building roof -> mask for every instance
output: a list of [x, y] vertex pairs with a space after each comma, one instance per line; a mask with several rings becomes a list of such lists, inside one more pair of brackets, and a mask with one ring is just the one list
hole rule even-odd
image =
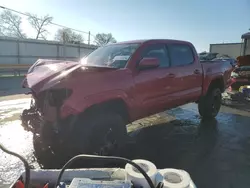
[[250, 39], [250, 32], [244, 34], [240, 37], [243, 39]]

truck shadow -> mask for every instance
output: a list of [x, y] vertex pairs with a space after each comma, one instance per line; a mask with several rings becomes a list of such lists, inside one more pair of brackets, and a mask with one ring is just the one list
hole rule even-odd
[[[198, 187], [247, 187], [249, 184], [249, 178], [250, 166], [245, 164], [250, 164], [250, 129], [249, 125], [250, 119], [250, 114], [226, 107], [222, 108], [220, 113], [215, 120], [207, 121], [203, 121], [199, 119], [195, 110], [187, 106], [173, 109], [166, 114], [174, 114], [176, 118], [164, 123], [157, 123], [152, 126], [137, 129], [129, 133], [129, 141], [124, 147], [119, 156], [131, 159], [145, 159], [154, 163], [158, 169], [165, 168], [176, 168], [183, 169], [190, 173], [192, 178]], [[71, 168], [110, 167], [119, 167], [124, 168], [125, 164], [106, 164], [102, 163], [96, 167], [96, 161], [91, 161], [81, 160]], [[45, 155], [44, 161], [37, 161], [45, 168], [60, 168], [64, 163], [60, 156], [54, 160], [48, 157], [50, 155]], [[237, 186], [240, 181], [243, 186]], [[210, 179], [216, 179], [216, 182]]]
[[[122, 150], [119, 155], [126, 158], [133, 159], [137, 159], [139, 158], [149, 160], [156, 164], [158, 168], [164, 168], [169, 167], [182, 168], [186, 166], [192, 166], [192, 163], [195, 163], [212, 150], [216, 142], [217, 128], [217, 122], [215, 119], [211, 121], [203, 122], [179, 119], [175, 119], [166, 123], [156, 124], [152, 126], [135, 130], [129, 133], [127, 143]], [[36, 152], [35, 154], [42, 168], [61, 168], [68, 158], [64, 156], [56, 156], [51, 153]], [[85, 161], [83, 160], [76, 163], [73, 167], [83, 167], [87, 168], [94, 167], [124, 167], [124, 164], [108, 164], [100, 163], [100, 166], [96, 164], [96, 161]]]
[[202, 121], [198, 124], [194, 124], [192, 120], [174, 120], [169, 122], [165, 124], [156, 125], [151, 127], [142, 129], [139, 133], [136, 134], [132, 133], [131, 136], [135, 142], [128, 144], [127, 148], [123, 154], [123, 156], [132, 159], [145, 159], [151, 161], [159, 168], [179, 168], [186, 169], [199, 161], [202, 161], [207, 154], [211, 152], [216, 144], [217, 134], [217, 120], [211, 120], [213, 121], [202, 122]]
[[[235, 114], [225, 112], [221, 113], [217, 118], [209, 121], [203, 121], [198, 118], [197, 112], [189, 108], [189, 105], [187, 108], [183, 107], [174, 109], [168, 112], [166, 116], [175, 114], [176, 118], [164, 123], [155, 124], [147, 127], [143, 126], [132, 131], [128, 135], [128, 141], [127, 143], [119, 154], [119, 156], [131, 159], [144, 159], [152, 161], [158, 168], [180, 168], [188, 170], [189, 169], [200, 164], [214, 149], [217, 143], [217, 139], [223, 137], [227, 137], [227, 133], [234, 134], [238, 134], [237, 132], [240, 128], [247, 129], [245, 122], [249, 122], [250, 118]], [[52, 153], [43, 153], [41, 150], [35, 153], [41, 168], [61, 168], [69, 158], [71, 156], [69, 150], [69, 156], [57, 156]], [[106, 165], [100, 162], [100, 166], [96, 164], [96, 161], [85, 161], [83, 160], [75, 164], [74, 167], [83, 167], [87, 168], [94, 167], [124, 167], [124, 164], [110, 164]], [[236, 130], [235, 124], [239, 124]], [[220, 130], [218, 133], [218, 126]]]

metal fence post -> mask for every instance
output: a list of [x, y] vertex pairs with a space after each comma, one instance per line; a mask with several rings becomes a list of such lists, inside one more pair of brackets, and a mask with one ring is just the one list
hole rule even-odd
[[90, 32], [89, 30], [88, 37], [88, 45], [90, 45]]
[[60, 52], [59, 51], [60, 47], [59, 43], [56, 44], [57, 50], [57, 58], [59, 61], [60, 57]]
[[66, 38], [65, 33], [64, 31], [63, 34], [63, 58], [65, 61], [66, 57], [66, 41], [65, 36]]
[[81, 57], [81, 44], [79, 44], [78, 53], [79, 51], [79, 61]]
[[[16, 43], [17, 41], [17, 61], [19, 65], [20, 63], [20, 52], [19, 39], [17, 39]], [[20, 70], [18, 70], [18, 74], [20, 77]], [[16, 74], [15, 71], [14, 69], [14, 74]]]

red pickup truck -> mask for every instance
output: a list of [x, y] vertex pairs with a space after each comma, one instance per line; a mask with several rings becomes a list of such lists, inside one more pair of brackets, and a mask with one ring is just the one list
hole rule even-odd
[[40, 136], [41, 140], [45, 143], [59, 147], [58, 142], [65, 147], [75, 148], [77, 152], [104, 154], [109, 154], [123, 144], [126, 137], [126, 125], [138, 119], [191, 102], [197, 102], [199, 111], [202, 118], [213, 118], [218, 114], [221, 104], [221, 94], [229, 84], [230, 76], [232, 69], [230, 62], [218, 61], [208, 61], [200, 62], [194, 46], [189, 42], [174, 40], [162, 40], [142, 40], [123, 42], [100, 47], [79, 62], [74, 62], [55, 60], [38, 60], [29, 70], [23, 82], [23, 87], [30, 88], [33, 98], [30, 109], [23, 111], [22, 118], [24, 127]]

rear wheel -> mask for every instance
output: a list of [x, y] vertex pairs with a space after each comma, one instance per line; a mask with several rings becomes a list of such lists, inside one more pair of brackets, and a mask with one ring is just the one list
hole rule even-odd
[[207, 96], [202, 97], [199, 102], [198, 105], [199, 114], [200, 114], [203, 119], [210, 119], [216, 117], [220, 109], [221, 105], [222, 98], [221, 94], [221, 90], [218, 88], [212, 88], [214, 89], [210, 89], [206, 95]]

